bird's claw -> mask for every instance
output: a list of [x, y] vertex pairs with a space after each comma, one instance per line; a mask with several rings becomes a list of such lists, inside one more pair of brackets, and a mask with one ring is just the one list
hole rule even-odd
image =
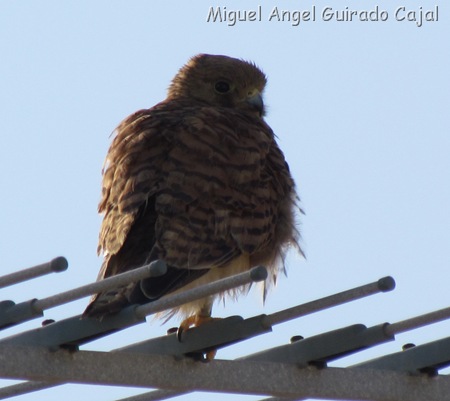
[[214, 319], [209, 316], [192, 315], [187, 318], [181, 322], [179, 328], [178, 326], [177, 334], [177, 338], [179, 342], [182, 342], [182, 336], [184, 332], [192, 327], [197, 327], [209, 321], [213, 320]]
[[[192, 327], [197, 327], [205, 323], [219, 319], [208, 316], [194, 315], [182, 321], [176, 332], [177, 341], [182, 342], [183, 338], [183, 333], [188, 330]], [[214, 359], [217, 352], [216, 348], [205, 352], [200, 354], [196, 354], [197, 359], [203, 362], [208, 362]]]

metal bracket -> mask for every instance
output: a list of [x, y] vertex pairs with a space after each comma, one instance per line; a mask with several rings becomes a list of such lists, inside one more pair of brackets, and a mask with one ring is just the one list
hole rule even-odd
[[353, 367], [361, 368], [380, 369], [396, 371], [406, 371], [412, 373], [427, 373], [433, 375], [437, 374], [437, 370], [450, 366], [450, 337], [442, 339], [417, 346], [412, 345], [402, 351], [384, 356], [355, 365]]
[[295, 364], [299, 367], [306, 367], [310, 365], [325, 367], [327, 362], [334, 360], [378, 344], [395, 340], [394, 336], [387, 335], [384, 329], [385, 325], [383, 324], [369, 328], [361, 324], [358, 324], [350, 326], [296, 341], [291, 344], [276, 347], [254, 354], [248, 355], [238, 359], [257, 361], [261, 361], [289, 363]]

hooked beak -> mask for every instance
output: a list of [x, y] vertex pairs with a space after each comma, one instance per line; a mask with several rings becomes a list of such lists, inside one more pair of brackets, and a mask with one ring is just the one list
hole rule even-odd
[[250, 93], [248, 98], [247, 96], [246, 102], [249, 104], [258, 111], [259, 115], [262, 116], [264, 115], [264, 104], [262, 96], [260, 92], [256, 91], [255, 93], [251, 94]]

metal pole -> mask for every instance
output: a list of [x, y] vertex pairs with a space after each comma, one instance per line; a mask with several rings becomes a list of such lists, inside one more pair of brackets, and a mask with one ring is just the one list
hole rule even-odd
[[142, 318], [149, 315], [185, 304], [186, 303], [210, 296], [220, 292], [226, 291], [253, 282], [262, 281], [267, 278], [267, 272], [266, 268], [262, 266], [257, 266], [246, 272], [210, 283], [200, 287], [195, 288], [178, 293], [169, 295], [158, 300], [136, 307], [135, 313], [138, 318]]
[[163, 275], [167, 269], [165, 262], [158, 260], [136, 269], [92, 283], [58, 294], [34, 301], [33, 308], [38, 311], [41, 312], [47, 309], [55, 307], [99, 292], [108, 290], [124, 284], [150, 277], [154, 277]]
[[27, 382], [18, 384], [4, 387], [0, 387], [0, 400], [1, 400], [41, 390], [58, 386], [60, 385], [60, 383], [35, 381], [29, 381]]
[[25, 269], [9, 274], [0, 277], [0, 288], [3, 288], [9, 286], [51, 273], [56, 272], [61, 272], [67, 270], [68, 264], [66, 258], [62, 257], [57, 257], [48, 262], [29, 268]]
[[271, 314], [267, 316], [267, 320], [268, 324], [273, 325], [281, 323], [303, 316], [338, 305], [378, 293], [392, 291], [395, 287], [395, 280], [389, 276], [380, 279], [376, 282], [371, 283], [364, 285], [316, 300]]
[[450, 307], [442, 309], [421, 315], [391, 324], [386, 325], [385, 331], [389, 335], [393, 335], [408, 331], [431, 324], [439, 322], [450, 318]]
[[450, 401], [450, 378], [445, 376], [431, 378], [424, 376], [413, 376], [408, 373], [373, 369], [341, 368], [330, 367], [325, 369], [307, 368], [300, 369], [292, 364], [261, 362], [214, 360], [208, 363], [201, 363], [188, 359], [177, 360], [171, 356], [85, 351], [73, 353], [64, 350], [53, 352], [41, 347], [23, 347], [6, 345], [0, 347], [0, 376], [13, 379], [49, 380], [62, 382], [159, 388], [183, 391], [207, 391], [292, 398], [318, 398], [342, 400], [425, 401]]

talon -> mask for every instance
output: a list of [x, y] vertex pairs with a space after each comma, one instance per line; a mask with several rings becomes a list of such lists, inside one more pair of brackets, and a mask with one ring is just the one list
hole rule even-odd
[[206, 319], [196, 315], [194, 315], [187, 318], [181, 322], [179, 327], [177, 331], [177, 338], [179, 342], [182, 342], [182, 336], [183, 332], [193, 326], [197, 327], [198, 326], [202, 323], [202, 319]]
[[[176, 334], [178, 342], [182, 342], [183, 333], [187, 330], [192, 327], [197, 327], [203, 324], [214, 320], [218, 320], [220, 318], [215, 318], [208, 316], [194, 315], [189, 317], [181, 322]], [[214, 349], [202, 354], [203, 358], [201, 360], [204, 362], [209, 362], [214, 359], [217, 352], [218, 351]]]
[[176, 335], [178, 342], [182, 343], [182, 335], [184, 331], [183, 326], [182, 328], [181, 326], [177, 328]]

